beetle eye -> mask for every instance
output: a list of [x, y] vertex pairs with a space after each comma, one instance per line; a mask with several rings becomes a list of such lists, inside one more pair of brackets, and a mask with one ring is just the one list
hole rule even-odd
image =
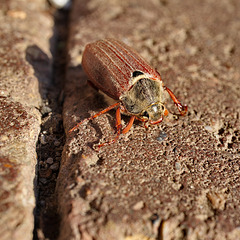
[[149, 115], [147, 111], [144, 111], [142, 116], [144, 116], [148, 118], [149, 118]]

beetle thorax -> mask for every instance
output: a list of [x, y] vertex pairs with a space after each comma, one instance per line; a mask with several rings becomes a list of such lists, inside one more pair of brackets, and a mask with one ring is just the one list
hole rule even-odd
[[137, 81], [136, 81], [132, 87], [124, 94], [120, 98], [120, 99], [128, 114], [133, 115], [146, 120], [156, 121], [160, 119], [164, 113], [164, 105], [165, 99], [163, 86], [161, 81], [153, 80], [144, 76]]

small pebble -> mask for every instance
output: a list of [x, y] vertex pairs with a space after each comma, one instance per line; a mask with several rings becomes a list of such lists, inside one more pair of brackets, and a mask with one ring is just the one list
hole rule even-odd
[[48, 180], [45, 178], [39, 178], [39, 180], [41, 183], [45, 185], [46, 183], [47, 185]]
[[56, 152], [56, 156], [59, 157], [61, 156], [61, 152]]
[[181, 164], [178, 162], [176, 162], [175, 165], [176, 170], [179, 171], [181, 170]]
[[58, 162], [53, 164], [50, 166], [50, 168], [51, 170], [56, 171], [59, 169], [59, 163]]
[[144, 206], [144, 202], [142, 201], [137, 202], [133, 207], [133, 210], [136, 210], [134, 211], [142, 209]]
[[50, 169], [40, 169], [39, 174], [40, 178], [49, 178], [51, 176], [52, 172], [52, 170]]
[[41, 200], [40, 203], [41, 206], [45, 206], [46, 204], [47, 203], [43, 200]]
[[211, 132], [213, 131], [213, 128], [211, 126], [208, 125], [206, 126], [203, 127], [208, 131]]
[[161, 131], [159, 137], [157, 137], [157, 140], [161, 142], [162, 141], [164, 141], [167, 137], [167, 133], [163, 131]]
[[39, 162], [39, 166], [44, 166], [44, 161], [40, 160]]
[[56, 157], [55, 160], [57, 161], [61, 161], [61, 157]]
[[59, 146], [61, 144], [57, 139], [54, 143], [54, 146]]
[[55, 7], [59, 9], [63, 8], [64, 9], [69, 9], [71, 5], [71, 0], [49, 0], [51, 4]]
[[40, 136], [40, 141], [42, 145], [46, 145], [47, 144], [46, 137], [43, 135]]
[[46, 163], [51, 164], [53, 164], [53, 158], [49, 157], [46, 161]]

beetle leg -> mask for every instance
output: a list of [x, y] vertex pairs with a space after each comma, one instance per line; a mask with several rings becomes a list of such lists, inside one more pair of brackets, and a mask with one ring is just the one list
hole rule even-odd
[[99, 112], [94, 115], [89, 117], [90, 118], [87, 118], [80, 122], [71, 129], [69, 130], [69, 134], [70, 133], [78, 128], [81, 124], [90, 120], [92, 120], [101, 115], [109, 111], [117, 106], [121, 105], [120, 104], [119, 102], [115, 103], [114, 104]]
[[144, 126], [147, 131], [148, 129], [148, 125], [147, 127], [148, 120], [146, 120], [141, 118], [135, 117], [136, 119], [142, 122], [144, 122]]
[[121, 120], [121, 115], [120, 108], [121, 107], [117, 108], [116, 113], [116, 125], [117, 133], [116, 137], [112, 140], [108, 142], [103, 143], [98, 145], [98, 149], [99, 148], [103, 146], [109, 145], [116, 142], [118, 139], [121, 133], [121, 127], [122, 129]]
[[151, 121], [150, 119], [150, 124], [154, 125], [162, 122], [163, 118], [161, 117], [160, 119], [156, 121]]
[[187, 105], [182, 105], [180, 102], [173, 93], [170, 89], [165, 86], [164, 87], [164, 88], [168, 93], [174, 102], [177, 107], [179, 111], [182, 116], [186, 114], [188, 108]]
[[121, 124], [121, 115], [120, 108], [117, 108], [116, 113], [116, 124], [117, 134], [117, 138], [118, 138], [121, 132], [122, 125]]
[[127, 133], [130, 129], [131, 128], [136, 117], [135, 116], [131, 116], [129, 123], [127, 125], [122, 131], [123, 134]]

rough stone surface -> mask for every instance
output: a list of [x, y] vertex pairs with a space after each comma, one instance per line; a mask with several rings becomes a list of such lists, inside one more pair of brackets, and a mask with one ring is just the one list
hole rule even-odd
[[49, 81], [50, 73], [50, 53], [49, 41], [52, 33], [51, 29], [52, 25], [52, 21], [45, 11], [45, 1], [40, 0], [34, 1], [15, 1], [11, 0], [1, 2], [0, 17], [0, 22], [5, 24], [0, 25], [0, 132], [0, 233], [1, 239], [32, 239], [33, 235], [35, 198], [34, 188], [36, 160], [36, 141], [40, 130], [41, 116], [39, 110], [41, 103], [41, 87]]
[[[145, 1], [141, 0], [123, 1], [92, 1], [75, 1], [70, 21], [69, 55], [70, 59], [65, 90], [64, 117], [67, 139], [58, 180], [58, 198], [61, 217], [60, 239], [80, 239], [84, 240], [97, 239], [192, 239], [240, 239], [240, 194], [239, 163], [240, 123], [239, 119], [240, 99], [239, 43], [240, 17], [239, 0], [201, 1]], [[72, 134], [67, 133], [77, 122], [101, 110], [107, 106], [100, 94], [86, 84], [86, 77], [81, 68], [81, 56], [86, 43], [106, 37], [114, 37], [133, 47], [161, 73], [164, 82], [189, 109], [187, 116], [179, 119], [169, 116], [158, 126], [153, 126], [147, 132], [140, 122], [136, 122], [128, 134], [122, 135], [117, 143], [101, 148], [98, 153], [93, 146], [114, 137], [114, 110], [80, 127]], [[166, 107], [172, 112], [177, 113], [173, 103], [169, 100]], [[124, 116], [123, 125], [130, 118]]]

